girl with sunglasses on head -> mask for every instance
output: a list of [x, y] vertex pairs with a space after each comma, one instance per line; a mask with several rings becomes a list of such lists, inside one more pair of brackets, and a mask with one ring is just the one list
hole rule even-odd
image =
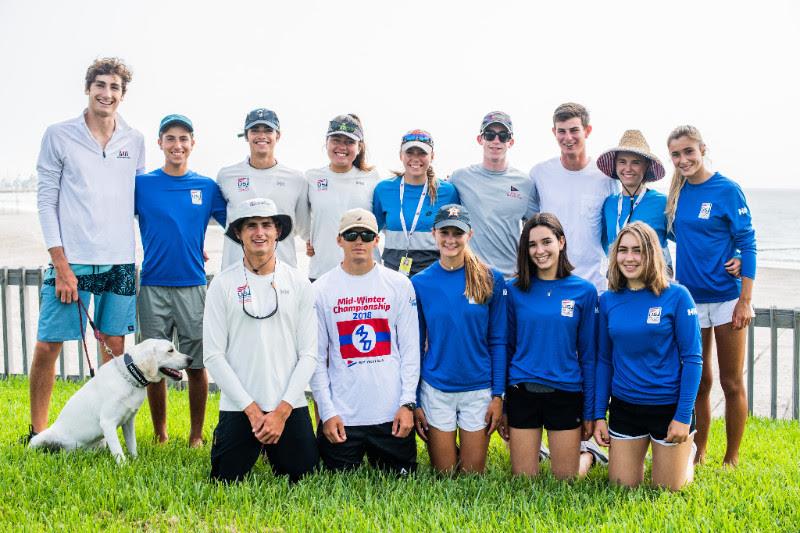
[[[738, 184], [724, 176], [707, 168], [705, 160], [707, 148], [699, 131], [692, 126], [679, 126], [668, 136], [668, 147], [675, 170], [669, 192], [666, 212], [669, 228], [674, 234], [676, 242], [676, 277], [689, 291], [695, 300], [702, 332], [703, 358], [703, 372], [697, 399], [697, 462], [704, 462], [711, 419], [710, 395], [713, 381], [712, 345], [715, 340], [721, 383], [725, 398], [725, 416], [727, 443], [723, 464], [733, 466], [738, 464], [740, 443], [744, 432], [747, 415], [747, 402], [743, 376], [746, 330], [753, 316], [751, 300], [756, 268], [756, 241], [750, 213], [744, 194]], [[737, 250], [741, 257], [741, 279], [729, 271], [730, 263]]]
[[439, 253], [431, 232], [433, 221], [437, 211], [442, 205], [459, 202], [459, 197], [454, 186], [437, 178], [433, 169], [434, 145], [431, 135], [423, 130], [411, 130], [401, 138], [400, 158], [404, 168], [404, 172], [395, 172], [396, 176], [381, 182], [375, 188], [373, 199], [373, 211], [386, 238], [383, 259], [385, 266], [411, 276], [423, 270], [439, 258]]
[[484, 472], [489, 441], [502, 416], [502, 395], [505, 388], [506, 364], [506, 322], [505, 287], [502, 274], [481, 262], [470, 249], [468, 244], [473, 234], [467, 209], [457, 203], [439, 207], [434, 221], [432, 234], [440, 253], [440, 259], [412, 278], [416, 296], [420, 327], [421, 375], [415, 421], [417, 432], [427, 444], [432, 467], [439, 472]]
[[336, 229], [343, 213], [350, 209], [359, 208], [371, 210], [373, 193], [379, 179], [379, 173], [367, 163], [367, 151], [362, 123], [358, 116], [352, 113], [334, 117], [329, 123], [326, 138], [326, 148], [329, 164], [323, 167], [306, 171], [305, 175], [308, 187], [308, 196], [311, 214], [310, 237], [306, 244], [306, 253], [311, 258], [309, 264], [309, 278], [313, 281], [339, 264], [342, 259], [342, 250], [336, 244]]
[[548, 213], [537, 213], [526, 221], [519, 242], [517, 257], [517, 277], [508, 282], [508, 387], [506, 393], [506, 412], [500, 434], [509, 441], [512, 471], [514, 475], [537, 476], [539, 471], [539, 454], [542, 443], [543, 429], [547, 430], [552, 472], [558, 480], [585, 476], [594, 461], [605, 462], [605, 457], [589, 439], [592, 435], [593, 423], [597, 291], [593, 284], [571, 273], [573, 269], [567, 255], [567, 244], [563, 228], [555, 215]]
[[[610, 248], [609, 290], [600, 297], [598, 356], [595, 390], [595, 440], [609, 448], [609, 479], [613, 483], [633, 488], [643, 482], [646, 451], [652, 442], [652, 483], [675, 491], [692, 480], [694, 469], [694, 403], [702, 369], [700, 331], [695, 303], [685, 287], [669, 281], [666, 275], [663, 255], [656, 232], [645, 223], [637, 221], [623, 228]], [[610, 417], [606, 423], [606, 409]]]

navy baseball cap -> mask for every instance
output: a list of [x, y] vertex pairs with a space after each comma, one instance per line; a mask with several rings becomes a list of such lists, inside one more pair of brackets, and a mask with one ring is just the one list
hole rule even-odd
[[440, 229], [446, 227], [456, 227], [468, 233], [471, 229], [470, 217], [467, 209], [463, 206], [459, 204], [446, 204], [439, 209], [435, 216], [433, 229]]
[[193, 125], [190, 119], [184, 115], [176, 114], [171, 114], [166, 116], [161, 120], [159, 128], [159, 135], [160, 135], [171, 126], [178, 125], [184, 127], [191, 133], [193, 133]]
[[501, 111], [493, 111], [484, 116], [481, 125], [480, 133], [483, 133], [488, 126], [492, 124], [498, 124], [505, 127], [508, 131], [508, 132], [513, 134], [513, 126], [510, 115]]
[[251, 111], [247, 114], [244, 125], [244, 131], [237, 136], [241, 137], [245, 137], [247, 130], [257, 125], [262, 124], [271, 128], [276, 132], [280, 132], [280, 122], [275, 112], [265, 108], [259, 108]]

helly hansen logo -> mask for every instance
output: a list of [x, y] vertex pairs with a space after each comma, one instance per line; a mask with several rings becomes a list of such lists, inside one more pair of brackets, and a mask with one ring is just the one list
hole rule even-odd
[[575, 301], [567, 299], [561, 301], [561, 316], [568, 317], [573, 317], [574, 315]]
[[738, 214], [740, 215], [744, 215], [748, 213], [748, 209], [747, 207], [743, 207], [738, 209]]
[[117, 157], [117, 159], [130, 159], [129, 153], [128, 150], [121, 150], [123, 149], [119, 150]]
[[648, 312], [647, 324], [660, 324], [662, 311], [662, 307], [651, 307]]
[[687, 309], [687, 315], [690, 316], [697, 316], [698, 314], [697, 309], [695, 308], [689, 308], [691, 309]]
[[713, 203], [707, 202], [707, 203], [703, 203], [702, 202], [700, 211], [698, 215], [698, 218], [703, 219], [709, 219], [711, 214], [712, 204]]
[[246, 177], [241, 177], [237, 178], [237, 188], [239, 192], [248, 191], [249, 189], [249, 177], [245, 176]]

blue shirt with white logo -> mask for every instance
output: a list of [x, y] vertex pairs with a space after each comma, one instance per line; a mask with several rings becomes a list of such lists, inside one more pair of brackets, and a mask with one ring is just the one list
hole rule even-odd
[[584, 419], [590, 419], [593, 413], [596, 352], [597, 291], [593, 284], [573, 274], [557, 280], [533, 279], [529, 289], [526, 293], [514, 285], [516, 278], [507, 283], [508, 329], [508, 385], [526, 382], [533, 382], [561, 390], [584, 393]]
[[700, 328], [694, 301], [685, 287], [672, 283], [658, 296], [646, 289], [634, 291], [624, 288], [618, 291], [606, 291], [600, 298], [598, 332], [598, 353], [595, 388], [595, 419], [604, 418], [611, 394], [626, 402], [643, 405], [661, 405], [678, 404], [673, 419], [686, 424], [690, 423], [702, 371], [702, 352]]
[[715, 303], [738, 299], [741, 291], [741, 280], [727, 273], [723, 265], [740, 251], [741, 255], [741, 276], [755, 279], [756, 269], [756, 241], [750, 213], [744, 194], [738, 184], [716, 172], [706, 181], [698, 185], [685, 183], [679, 195], [673, 228], [676, 242], [676, 279], [688, 289], [697, 303]]
[[420, 343], [422, 356], [421, 377], [434, 388], [447, 392], [463, 392], [491, 388], [492, 394], [503, 394], [506, 380], [506, 320], [505, 284], [501, 273], [493, 269], [493, 293], [487, 304], [479, 304], [469, 301], [465, 295], [465, 271], [463, 267], [453, 271], [446, 270], [437, 261], [411, 279], [416, 293], [420, 332]]
[[[652, 189], [648, 189], [628, 220], [632, 205], [631, 198], [620, 193], [614, 194], [607, 197], [603, 205], [603, 225], [601, 242], [604, 250], [607, 254], [618, 233], [617, 224], [621, 227], [626, 220], [630, 222], [639, 221], [646, 223], [656, 232], [667, 264], [672, 267], [672, 260], [668, 249], [667, 234], [667, 220], [665, 214], [667, 199], [665, 195]], [[619, 201], [622, 197], [621, 206]]]
[[182, 287], [204, 285], [206, 281], [203, 256], [204, 239], [208, 222], [212, 216], [224, 227], [226, 219], [226, 204], [215, 181], [190, 171], [184, 176], [171, 176], [158, 169], [136, 177], [135, 202], [135, 213], [138, 217], [144, 253], [141, 275], [141, 285]]

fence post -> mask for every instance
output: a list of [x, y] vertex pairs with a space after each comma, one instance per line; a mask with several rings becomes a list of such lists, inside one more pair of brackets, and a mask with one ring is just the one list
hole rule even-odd
[[778, 347], [777, 334], [778, 332], [776, 320], [776, 306], [770, 306], [770, 331], [771, 375], [770, 411], [772, 420], [777, 418], [777, 406], [778, 352]]
[[20, 319], [21, 341], [23, 369], [24, 374], [29, 374], [28, 354], [27, 347], [27, 341], [25, 313], [25, 268], [20, 269], [19, 292]]
[[754, 338], [755, 334], [755, 324], [756, 320], [755, 317], [750, 322], [748, 327], [747, 344], [747, 391], [748, 415], [752, 416], [753, 412], [754, 376], [755, 342]]
[[0, 271], [0, 296], [3, 321], [2, 325], [3, 343], [3, 350], [4, 372], [5, 377], [10, 376], [10, 359], [8, 333], [8, 326], [9, 320], [7, 310], [7, 289], [8, 283], [7, 268], [3, 267]]
[[800, 309], [795, 309], [793, 313], [793, 363], [792, 395], [793, 417], [796, 420], [800, 420]]

